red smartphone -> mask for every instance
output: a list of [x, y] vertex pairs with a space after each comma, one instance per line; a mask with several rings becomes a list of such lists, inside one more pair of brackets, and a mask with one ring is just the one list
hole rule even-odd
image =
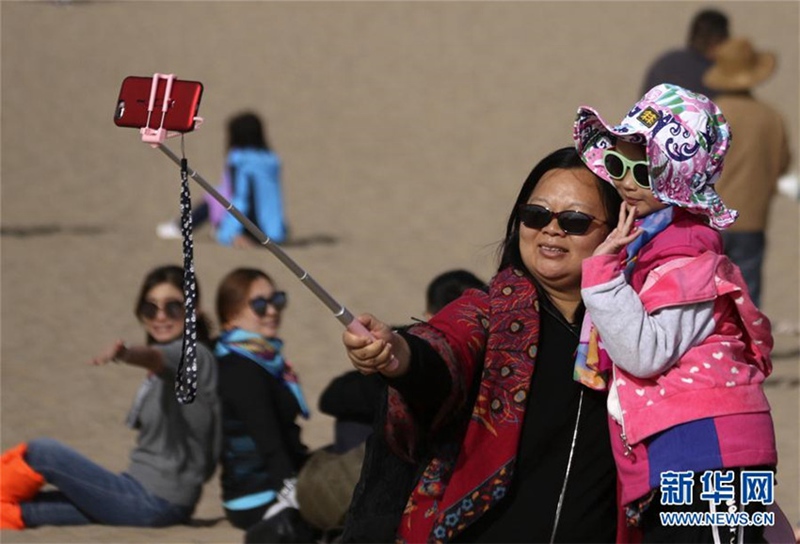
[[[153, 77], [128, 76], [123, 80], [118, 99], [114, 117], [115, 124], [121, 127], [142, 128], [146, 126], [152, 129], [157, 129], [161, 126], [163, 101], [167, 84], [167, 79], [159, 78], [156, 90], [156, 97], [153, 110], [148, 123], [148, 111]], [[166, 130], [178, 132], [189, 132], [195, 129], [195, 118], [198, 113], [203, 86], [200, 82], [174, 79], [165, 116], [163, 126]]]

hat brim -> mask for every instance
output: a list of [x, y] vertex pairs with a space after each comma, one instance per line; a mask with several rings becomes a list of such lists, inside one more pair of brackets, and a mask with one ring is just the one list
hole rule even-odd
[[774, 54], [765, 52], [756, 54], [756, 61], [752, 69], [740, 70], [734, 72], [727, 70], [722, 66], [718, 64], [714, 65], [705, 72], [703, 79], [703, 83], [708, 87], [714, 90], [721, 91], [737, 91], [750, 89], [769, 79], [773, 73], [776, 65], [776, 58]]
[[[724, 229], [736, 219], [736, 212], [725, 207], [713, 187], [720, 174], [722, 161], [730, 141], [729, 127], [721, 112], [708, 98], [671, 84], [660, 84], [649, 91], [630, 111], [619, 125], [612, 126], [605, 122], [594, 109], [586, 106], [579, 108], [573, 127], [573, 138], [576, 149], [585, 165], [597, 176], [613, 184], [604, 164], [605, 150], [615, 147], [618, 139], [645, 146], [650, 186], [654, 197], [665, 204], [678, 206], [692, 213], [706, 217], [713, 228]], [[660, 119], [653, 123], [653, 112]]]
[[578, 110], [573, 129], [573, 138], [576, 149], [589, 169], [603, 180], [613, 184], [613, 180], [609, 175], [603, 163], [603, 152], [607, 149], [613, 148], [618, 139], [637, 144], [646, 144], [646, 130], [637, 130], [628, 125], [611, 125], [605, 122], [595, 109], [587, 106], [581, 106]]

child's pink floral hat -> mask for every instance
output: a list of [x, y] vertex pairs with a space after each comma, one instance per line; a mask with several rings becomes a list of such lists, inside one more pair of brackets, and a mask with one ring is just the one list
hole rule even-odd
[[579, 108], [574, 126], [573, 136], [576, 148], [586, 164], [596, 175], [612, 183], [603, 163], [604, 150], [614, 147], [618, 138], [637, 144], [645, 145], [648, 160], [651, 189], [659, 201], [684, 208], [693, 213], [707, 217], [710, 225], [719, 230], [729, 227], [739, 215], [737, 211], [726, 207], [713, 187], [721, 174], [724, 157], [730, 147], [731, 135], [730, 128], [719, 108], [706, 96], [691, 92], [677, 85], [662, 84], [650, 89], [617, 126], [609, 126], [594, 109], [584, 106]]

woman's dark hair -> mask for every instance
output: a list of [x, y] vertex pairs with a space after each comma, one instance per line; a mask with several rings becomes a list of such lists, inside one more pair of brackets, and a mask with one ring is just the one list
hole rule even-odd
[[250, 288], [254, 281], [261, 277], [275, 288], [275, 283], [269, 275], [259, 269], [247, 268], [239, 268], [232, 271], [223, 278], [217, 290], [216, 299], [216, 311], [220, 326], [222, 327], [239, 313], [246, 304]]
[[[183, 294], [183, 284], [184, 272], [183, 268], [175, 265], [164, 265], [151, 270], [144, 279], [134, 308], [134, 313], [139, 320], [142, 320], [139, 311], [149, 292], [158, 285], [166, 283], [174, 286]], [[198, 341], [209, 345], [210, 333], [210, 326], [206, 317], [200, 313], [198, 313], [196, 325], [197, 337]], [[200, 307], [200, 289], [199, 282], [196, 286], [196, 300], [198, 308]], [[157, 343], [148, 333], [147, 338], [147, 345]]]
[[[533, 169], [525, 181], [520, 191], [508, 218], [505, 238], [497, 250], [500, 255], [498, 271], [502, 270], [510, 266], [525, 270], [519, 248], [519, 206], [527, 202], [539, 181], [548, 172], [555, 169], [588, 169], [574, 147], [564, 147], [553, 152], [540, 161]], [[609, 225], [615, 224], [622, 201], [614, 187], [609, 183], [594, 175]]]
[[263, 149], [270, 151], [271, 149], [260, 117], [254, 113], [246, 112], [235, 116], [228, 121], [228, 149], [239, 148]]

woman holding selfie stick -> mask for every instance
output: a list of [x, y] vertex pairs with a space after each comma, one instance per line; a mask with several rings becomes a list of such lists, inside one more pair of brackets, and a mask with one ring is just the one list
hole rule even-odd
[[[129, 346], [117, 339], [90, 361], [92, 365], [103, 366], [113, 362], [143, 368], [147, 373], [127, 417], [127, 424], [138, 432], [137, 443], [130, 455], [130, 464], [125, 472], [116, 475], [54, 439], [42, 438], [23, 443], [3, 453], [0, 486], [2, 529], [20, 529], [51, 525], [76, 525], [97, 524], [148, 527], [161, 527], [184, 523], [189, 520], [201, 495], [203, 485], [213, 474], [218, 458], [220, 439], [220, 411], [216, 391], [217, 370], [213, 355], [201, 342], [207, 341], [208, 327], [201, 317], [197, 324], [197, 394], [193, 404], [181, 404], [176, 400], [174, 381], [181, 358], [184, 321], [183, 269], [177, 266], [162, 266], [151, 271], [144, 279], [135, 307], [135, 313], [146, 334], [146, 344]], [[40, 490], [45, 483], [53, 485], [57, 490]]]
[[585, 309], [581, 299], [581, 264], [609, 234], [621, 200], [612, 188], [586, 168], [573, 147], [553, 151], [536, 165], [522, 185], [507, 220], [506, 235], [499, 248], [499, 267], [487, 291], [469, 290], [424, 323], [396, 331], [370, 313], [357, 318], [375, 338], [346, 331], [342, 339], [354, 368], [366, 374], [381, 373], [390, 387], [380, 409], [383, 417], [369, 441], [360, 481], [354, 493], [342, 542], [614, 542], [616, 529], [615, 470], [609, 439], [605, 392], [593, 388], [598, 372], [578, 366], [575, 356]]

